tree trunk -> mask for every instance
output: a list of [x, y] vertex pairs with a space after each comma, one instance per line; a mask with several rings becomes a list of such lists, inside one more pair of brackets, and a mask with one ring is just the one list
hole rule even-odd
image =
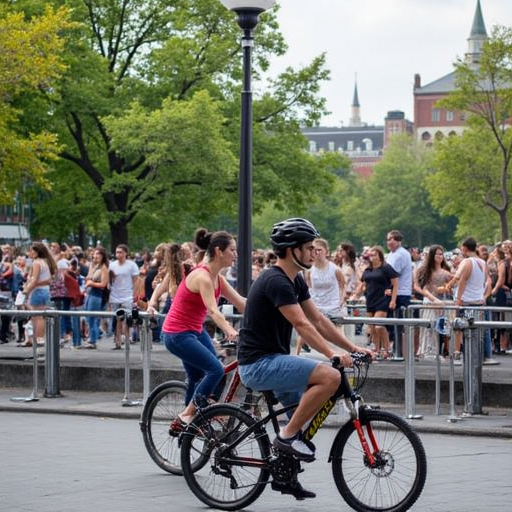
[[78, 245], [84, 249], [84, 250], [87, 248], [86, 233], [85, 227], [83, 223], [79, 223], [78, 228]]
[[115, 254], [115, 248], [120, 244], [124, 244], [128, 245], [128, 223], [126, 219], [121, 219], [116, 222], [109, 222], [111, 238], [111, 252]]
[[508, 224], [507, 213], [508, 208], [499, 211], [500, 222], [501, 228], [501, 241], [508, 240], [509, 234]]

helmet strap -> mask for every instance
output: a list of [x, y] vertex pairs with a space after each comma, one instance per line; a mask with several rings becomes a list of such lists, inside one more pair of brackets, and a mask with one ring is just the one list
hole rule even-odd
[[294, 264], [300, 268], [302, 270], [306, 271], [311, 269], [312, 265], [306, 265], [303, 263], [299, 262], [294, 252], [297, 247], [292, 247], [291, 249], [291, 253]]

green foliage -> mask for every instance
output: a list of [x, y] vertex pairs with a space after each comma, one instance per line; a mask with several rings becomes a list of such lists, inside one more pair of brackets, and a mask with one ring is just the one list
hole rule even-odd
[[62, 8], [55, 11], [48, 6], [42, 15], [26, 20], [22, 13], [13, 12], [4, 5], [0, 5], [0, 141], [0, 203], [8, 204], [13, 203], [16, 193], [32, 183], [47, 190], [51, 185], [46, 175], [60, 148], [56, 135], [38, 126], [28, 131], [18, 123], [24, 113], [22, 107], [24, 97], [41, 97], [41, 92], [50, 91], [56, 81], [65, 68], [61, 58], [63, 47], [61, 32], [70, 26], [67, 9]]
[[[350, 162], [346, 156], [335, 153], [325, 153], [321, 155], [315, 155], [311, 160], [311, 165], [316, 165], [329, 171], [324, 180], [323, 187], [319, 189], [315, 187], [316, 192], [307, 203], [288, 202], [282, 203], [267, 203], [255, 217], [253, 224], [253, 246], [261, 248], [269, 247], [269, 236], [272, 224], [285, 218], [297, 216], [302, 216], [311, 220], [320, 232], [322, 237], [331, 242], [332, 249], [340, 241], [350, 239], [355, 243], [359, 243], [352, 230], [353, 224], [349, 218], [345, 215], [342, 207], [347, 197], [352, 194], [357, 185], [357, 179], [350, 169]], [[288, 184], [288, 188], [293, 188], [293, 185]]]
[[[76, 231], [77, 218], [90, 229], [99, 230], [108, 224], [112, 245], [132, 239], [144, 244], [163, 239], [189, 238], [199, 223], [214, 229], [213, 220], [236, 228], [238, 152], [242, 66], [239, 29], [233, 13], [224, 8], [218, 0], [134, 0], [127, 2], [67, 0], [77, 25], [67, 37], [66, 73], [52, 97], [51, 116], [45, 115], [43, 108], [37, 108], [38, 115], [23, 117], [27, 127], [42, 121], [56, 132], [63, 147], [58, 171], [50, 175], [56, 191], [65, 191], [79, 184], [79, 197], [74, 202], [76, 216], [68, 211], [61, 201], [49, 195], [38, 210], [38, 229], [44, 222], [54, 234], [57, 227], [52, 219], [60, 219], [59, 230]], [[318, 96], [319, 82], [328, 79], [324, 56], [319, 56], [309, 65], [297, 70], [290, 69], [269, 83], [261, 95], [254, 98], [254, 212], [260, 211], [269, 200], [280, 207], [288, 204], [301, 209], [329, 189], [332, 183], [331, 162], [311, 158], [305, 150], [306, 144], [298, 125], [314, 123], [325, 110], [325, 101]], [[255, 34], [253, 77], [256, 91], [271, 55], [282, 55], [286, 48], [276, 22], [275, 11], [264, 14]], [[81, 194], [81, 186], [100, 198], [91, 216]], [[20, 8], [36, 12], [45, 4], [60, 3], [36, 0], [18, 4]]]
[[[466, 130], [463, 135], [450, 137], [436, 143], [435, 148], [435, 156], [433, 166], [436, 170], [427, 177], [426, 185], [434, 206], [444, 215], [452, 215], [457, 216], [459, 223], [457, 230], [458, 239], [471, 235], [483, 241], [492, 242], [499, 233], [499, 218], [484, 214], [483, 206], [501, 202], [501, 155], [497, 150], [494, 138], [488, 130], [481, 127]], [[507, 188], [510, 192], [510, 183]]]
[[393, 228], [403, 232], [405, 244], [411, 246], [415, 245], [421, 247], [433, 243], [451, 245], [453, 233], [453, 221], [440, 216], [431, 205], [424, 183], [431, 167], [432, 150], [408, 135], [396, 135], [391, 140], [382, 160], [377, 164], [371, 177], [361, 181], [359, 193], [349, 198], [343, 208], [345, 215], [353, 220], [353, 232], [367, 245], [384, 244], [386, 233]]
[[[438, 104], [443, 108], [468, 112], [467, 131], [461, 139], [448, 140], [438, 146], [436, 161], [436, 174], [429, 180], [429, 188], [435, 202], [461, 219], [460, 233], [480, 233], [486, 241], [496, 237], [495, 226], [499, 222], [501, 240], [509, 237], [509, 221], [510, 193], [509, 174], [512, 155], [512, 133], [509, 125], [512, 114], [512, 28], [495, 26], [490, 38], [484, 45], [480, 61], [477, 66], [460, 61], [456, 65], [456, 90]], [[481, 215], [488, 219], [489, 225], [487, 232], [482, 229]], [[452, 191], [453, 195], [447, 198], [446, 190]]]

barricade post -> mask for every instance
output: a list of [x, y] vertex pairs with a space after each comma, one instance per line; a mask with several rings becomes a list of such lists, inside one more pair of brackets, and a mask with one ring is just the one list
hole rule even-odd
[[459, 419], [455, 411], [455, 372], [454, 355], [455, 341], [453, 333], [453, 329], [450, 333], [449, 344], [449, 398], [450, 414], [447, 422], [457, 422]]
[[143, 401], [145, 404], [150, 392], [150, 380], [151, 358], [152, 334], [147, 314], [142, 316], [142, 324], [139, 331], [142, 355], [143, 386]]
[[[415, 407], [416, 403], [415, 390], [415, 357], [414, 336], [413, 332], [414, 326], [407, 325], [406, 331], [405, 356], [405, 414], [407, 419], [422, 419], [423, 415], [416, 414]], [[410, 319], [411, 315], [410, 311], [406, 310], [406, 319]]]
[[[59, 343], [60, 339], [60, 319], [58, 316], [50, 315], [46, 317], [45, 327], [46, 331], [45, 354], [45, 386], [44, 397], [51, 398], [61, 397], [60, 388], [60, 347]], [[33, 343], [35, 346], [37, 342], [35, 335]]]
[[474, 324], [475, 318], [469, 317], [467, 320], [468, 325], [464, 332], [463, 374], [464, 390], [464, 415], [482, 414], [482, 371], [483, 353], [482, 338], [481, 333]]
[[143, 405], [141, 400], [133, 400], [129, 398], [130, 390], [130, 348], [129, 329], [128, 332], [128, 338], [125, 334], [125, 325], [134, 322], [138, 323], [139, 319], [138, 310], [136, 314], [136, 318], [132, 317], [135, 310], [129, 313], [130, 317], [128, 321], [126, 310], [121, 310], [116, 311], [117, 322], [121, 322], [120, 330], [121, 332], [121, 339], [124, 339], [125, 365], [125, 393], [121, 403], [123, 407], [130, 407]]

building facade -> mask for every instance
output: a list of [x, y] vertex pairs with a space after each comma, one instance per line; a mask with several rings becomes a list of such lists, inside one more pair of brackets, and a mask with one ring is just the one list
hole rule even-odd
[[[445, 97], [456, 88], [454, 71], [422, 87], [420, 74], [416, 74], [414, 78], [414, 131], [417, 138], [428, 143], [439, 138], [455, 134], [461, 134], [464, 128], [465, 120], [465, 114], [461, 112], [444, 110], [438, 107], [437, 102]], [[466, 62], [473, 66], [477, 66], [479, 62], [483, 45], [488, 38], [480, 5], [480, 0], [478, 0], [468, 41], [468, 49], [465, 55]]]
[[351, 162], [353, 170], [361, 176], [367, 177], [372, 174], [374, 166], [380, 161], [392, 135], [405, 132], [413, 133], [413, 124], [405, 118], [405, 114], [400, 111], [389, 111], [383, 125], [368, 125], [361, 121], [360, 106], [356, 82], [351, 109], [351, 115], [348, 127], [320, 127], [304, 128], [302, 131], [309, 141], [309, 150], [311, 154], [337, 151], [347, 156]]
[[[304, 128], [302, 131], [309, 141], [309, 151], [313, 154], [328, 151], [337, 151], [343, 153], [350, 159], [354, 171], [365, 177], [371, 175], [374, 167], [380, 160], [393, 135], [401, 133], [409, 133], [428, 143], [441, 137], [463, 133], [466, 116], [464, 112], [451, 111], [440, 109], [436, 103], [455, 89], [455, 72], [451, 72], [425, 85], [421, 85], [421, 77], [418, 73], [414, 77], [414, 123], [406, 119], [403, 111], [389, 111], [383, 125], [369, 126], [361, 120], [359, 97], [356, 81], [351, 109], [351, 115], [348, 127], [322, 127]], [[477, 0], [476, 7], [470, 32], [465, 60], [472, 65], [477, 66], [479, 62], [483, 45], [488, 38], [479, 0]]]

